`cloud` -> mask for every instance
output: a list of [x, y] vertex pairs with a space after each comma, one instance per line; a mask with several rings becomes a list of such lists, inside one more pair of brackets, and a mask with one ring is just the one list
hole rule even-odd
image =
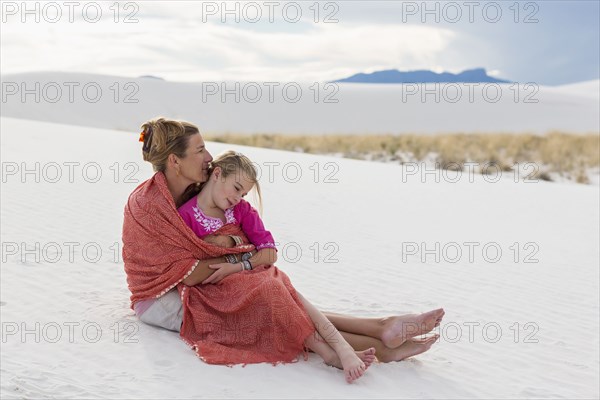
[[174, 19], [161, 17], [143, 23], [124, 26], [105, 23], [92, 26], [82, 23], [27, 27], [23, 24], [7, 26], [2, 37], [2, 69], [4, 73], [29, 71], [43, 65], [44, 69], [82, 71], [123, 75], [141, 75], [150, 73], [178, 81], [203, 79], [234, 80], [323, 80], [337, 78], [344, 74], [379, 68], [420, 68], [435, 64], [438, 57], [450, 44], [456, 36], [451, 30], [420, 26], [362, 24], [314, 24], [297, 31], [273, 33], [227, 24]]
[[[458, 72], [469, 68], [484, 67], [507, 79], [548, 83], [557, 80], [565, 82], [597, 78], [598, 53], [590, 50], [597, 42], [598, 22], [583, 17], [595, 14], [588, 9], [565, 15], [563, 6], [541, 4], [538, 24], [514, 24], [508, 8], [500, 25], [482, 22], [457, 24], [441, 23], [402, 23], [401, 5], [394, 2], [341, 2], [319, 3], [319, 23], [314, 23], [313, 2], [297, 2], [303, 6], [302, 19], [292, 24], [282, 17], [282, 3], [275, 10], [275, 21], [271, 23], [264, 14], [260, 23], [221, 23], [218, 15], [207, 18], [198, 2], [139, 2], [139, 9], [120, 9], [118, 23], [113, 22], [115, 16], [111, 1], [103, 4], [103, 17], [98, 23], [89, 23], [77, 12], [73, 23], [66, 21], [66, 15], [57, 23], [32, 22], [22, 23], [20, 18], [13, 18], [2, 25], [0, 66], [3, 74], [43, 70], [87, 72], [128, 76], [155, 75], [177, 81], [222, 80], [255, 80], [302, 81], [329, 80], [363, 72], [385, 69], [431, 69], [437, 71]], [[323, 23], [323, 18], [333, 12], [339, 23]], [[136, 19], [137, 23], [122, 23], [126, 15]], [[568, 30], [556, 31], [557, 24], [570, 26]], [[325, 9], [325, 4], [337, 4], [338, 9]], [[576, 35], [571, 32], [580, 29]]]

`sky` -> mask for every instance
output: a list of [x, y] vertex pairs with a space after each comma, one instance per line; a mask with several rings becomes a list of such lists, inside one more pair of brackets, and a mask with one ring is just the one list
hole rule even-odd
[[467, 69], [484, 68], [493, 76], [518, 82], [534, 82], [541, 85], [556, 85], [598, 79], [600, 64], [600, 1], [375, 1], [312, 1], [250, 1], [151, 1], [41, 2], [1, 1], [0, 70], [2, 74], [43, 71], [84, 72], [131, 77], [151, 75], [174, 81], [212, 81], [216, 80], [259, 81], [296, 81], [309, 82], [339, 79], [361, 72], [395, 69], [404, 71], [424, 69], [457, 73]]

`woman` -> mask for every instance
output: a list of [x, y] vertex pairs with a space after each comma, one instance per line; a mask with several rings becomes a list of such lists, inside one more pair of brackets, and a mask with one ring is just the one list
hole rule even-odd
[[[205, 182], [208, 178], [209, 164], [212, 159], [197, 128], [190, 123], [161, 119], [147, 122], [146, 134], [141, 135], [144, 160], [151, 162], [156, 173], [153, 177], [139, 186], [131, 195], [126, 206], [123, 233], [123, 254], [132, 304], [142, 321], [181, 332], [183, 339], [198, 332], [200, 327], [193, 327], [194, 304], [204, 301], [210, 301], [207, 294], [211, 285], [199, 285], [215, 272], [208, 265], [226, 263], [225, 251], [238, 254], [246, 250], [241, 246], [236, 246], [235, 240], [230, 235], [212, 236], [195, 242], [181, 226], [177, 208], [197, 192], [199, 183]], [[396, 361], [427, 351], [438, 337], [417, 340], [413, 337], [429, 332], [439, 324], [444, 314], [443, 308], [418, 315], [393, 316], [385, 318], [358, 318], [325, 312], [327, 318], [351, 345], [357, 351], [374, 347], [379, 360], [383, 362]], [[299, 326], [290, 323], [301, 319], [299, 312], [285, 315], [296, 334], [305, 335], [309, 332], [305, 321]], [[300, 304], [299, 298], [293, 295], [285, 300], [290, 309], [294, 309], [294, 303]], [[213, 350], [211, 345], [201, 349], [202, 355]], [[165, 134], [152, 136], [154, 130], [160, 130]], [[201, 343], [203, 338], [194, 337], [194, 343], [187, 344]], [[253, 355], [245, 354], [241, 355], [251, 360]], [[278, 359], [289, 359], [289, 353]], [[280, 332], [284, 337], [292, 332]], [[217, 359], [222, 355], [211, 354]]]

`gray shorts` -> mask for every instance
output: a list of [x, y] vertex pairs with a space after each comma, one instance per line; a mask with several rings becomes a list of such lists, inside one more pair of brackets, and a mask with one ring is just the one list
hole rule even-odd
[[176, 288], [175, 288], [155, 300], [150, 306], [140, 317], [141, 321], [150, 325], [161, 327], [173, 331], [179, 332], [181, 328], [183, 314], [181, 298]]

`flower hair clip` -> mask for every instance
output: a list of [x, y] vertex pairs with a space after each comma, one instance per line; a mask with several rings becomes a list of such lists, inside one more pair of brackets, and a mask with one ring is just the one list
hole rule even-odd
[[143, 149], [144, 152], [148, 152], [150, 149], [150, 145], [152, 133], [152, 127], [147, 127], [148, 131], [144, 130], [140, 133], [139, 140], [139, 142], [144, 142]]

